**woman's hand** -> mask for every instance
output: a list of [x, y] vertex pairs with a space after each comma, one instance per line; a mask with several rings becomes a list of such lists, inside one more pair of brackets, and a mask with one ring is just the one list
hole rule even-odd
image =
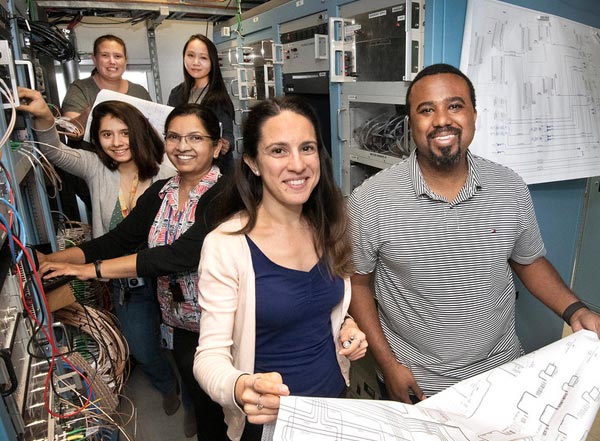
[[239, 377], [235, 385], [235, 397], [237, 402], [246, 414], [249, 422], [255, 424], [264, 424], [275, 420], [277, 416], [280, 404], [280, 396], [286, 396], [290, 393], [288, 387], [283, 383], [281, 375], [276, 372], [248, 375], [243, 375]]
[[345, 355], [349, 360], [353, 361], [361, 358], [365, 356], [368, 345], [365, 334], [361, 331], [355, 321], [351, 317], [347, 317], [344, 321], [340, 330], [339, 339], [340, 337], [340, 344], [342, 348], [339, 352], [340, 355]]
[[43, 278], [50, 278], [67, 275], [71, 275], [81, 280], [87, 280], [96, 278], [96, 272], [93, 264], [76, 264], [57, 262], [44, 261], [42, 264], [40, 262], [39, 273], [43, 274]]
[[44, 130], [48, 129], [54, 125], [54, 117], [47, 104], [40, 92], [22, 87], [18, 87], [18, 91], [19, 99], [21, 104], [17, 107], [17, 110], [24, 111], [30, 113], [34, 119], [34, 128], [40, 130]]
[[36, 254], [36, 258], [38, 263], [38, 267], [40, 267], [43, 263], [51, 260], [48, 255], [44, 254], [37, 250], [33, 250]]

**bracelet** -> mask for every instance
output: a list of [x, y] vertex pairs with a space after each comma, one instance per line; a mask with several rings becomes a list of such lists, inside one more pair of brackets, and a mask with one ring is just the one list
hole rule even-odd
[[102, 278], [101, 270], [101, 266], [102, 260], [97, 260], [95, 261], [94, 262], [94, 266], [97, 280]]
[[583, 308], [588, 309], [586, 305], [581, 301], [576, 301], [568, 306], [564, 311], [561, 316], [564, 321], [569, 325], [571, 325], [570, 321], [574, 313], [579, 310]]

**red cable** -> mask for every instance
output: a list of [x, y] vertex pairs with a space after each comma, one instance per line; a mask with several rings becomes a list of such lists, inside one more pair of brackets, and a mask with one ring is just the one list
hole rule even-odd
[[[76, 368], [65, 355], [60, 355], [64, 362], [77, 372], [84, 382], [88, 384], [89, 388], [85, 403], [75, 411], [67, 414], [60, 414], [56, 413], [50, 409], [48, 398], [49, 385], [53, 373], [56, 357], [59, 352], [56, 347], [52, 332], [48, 332], [29, 308], [26, 301], [24, 288], [22, 284], [23, 280], [18, 264], [16, 264], [16, 271], [19, 278], [19, 286], [23, 305], [28, 314], [43, 332], [52, 349], [51, 353], [49, 370], [46, 377], [44, 391], [44, 405], [49, 414], [56, 418], [63, 419], [72, 417], [82, 412], [92, 403], [91, 399], [93, 392], [93, 388], [90, 380]], [[45, 312], [47, 317], [49, 317], [49, 308], [46, 296], [41, 283], [38, 272], [28, 251], [18, 239], [13, 237], [14, 242], [20, 247], [27, 259], [35, 277], [35, 282], [39, 289]], [[5, 226], [0, 223], [0, 228], [8, 234]]]

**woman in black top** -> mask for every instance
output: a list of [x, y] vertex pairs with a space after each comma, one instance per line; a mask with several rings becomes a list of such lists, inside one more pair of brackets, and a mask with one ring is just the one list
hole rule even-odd
[[184, 81], [171, 90], [167, 104], [174, 107], [184, 103], [193, 103], [202, 104], [208, 107], [215, 113], [221, 124], [223, 143], [221, 154], [221, 173], [228, 174], [232, 170], [233, 162], [234, 136], [233, 132], [234, 110], [233, 104], [227, 92], [220, 68], [217, 50], [212, 41], [202, 34], [195, 34], [190, 37], [183, 48], [183, 65]]
[[[158, 181], [139, 197], [136, 206], [126, 218], [108, 233], [89, 242], [46, 256], [38, 255], [40, 270], [47, 277], [73, 275], [80, 279], [136, 277], [141, 275], [158, 276], [156, 294], [159, 300], [163, 324], [169, 327], [172, 337], [172, 353], [182, 381], [182, 400], [185, 408], [184, 429], [188, 438], [197, 432], [198, 441], [228, 441], [221, 407], [203, 392], [194, 378], [192, 370], [194, 353], [198, 340], [200, 309], [197, 302], [197, 266], [204, 237], [212, 227], [212, 213], [218, 201], [222, 184], [221, 174], [217, 164], [221, 143], [218, 119], [207, 107], [191, 104], [184, 104], [172, 110], [165, 122], [165, 149], [169, 159], [177, 169], [177, 175], [170, 179]], [[149, 248], [130, 255], [145, 245]], [[157, 335], [156, 350], [160, 347]]]

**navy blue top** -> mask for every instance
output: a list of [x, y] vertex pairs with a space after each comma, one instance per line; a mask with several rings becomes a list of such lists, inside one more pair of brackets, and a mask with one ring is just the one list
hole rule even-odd
[[332, 309], [342, 300], [344, 292], [343, 278], [330, 276], [324, 264], [320, 261], [308, 272], [286, 268], [274, 263], [246, 236], [250, 248], [256, 283], [256, 332], [255, 373], [266, 372], [279, 372], [292, 395], [327, 397], [339, 397], [345, 389], [345, 383], [337, 360], [330, 319]]

